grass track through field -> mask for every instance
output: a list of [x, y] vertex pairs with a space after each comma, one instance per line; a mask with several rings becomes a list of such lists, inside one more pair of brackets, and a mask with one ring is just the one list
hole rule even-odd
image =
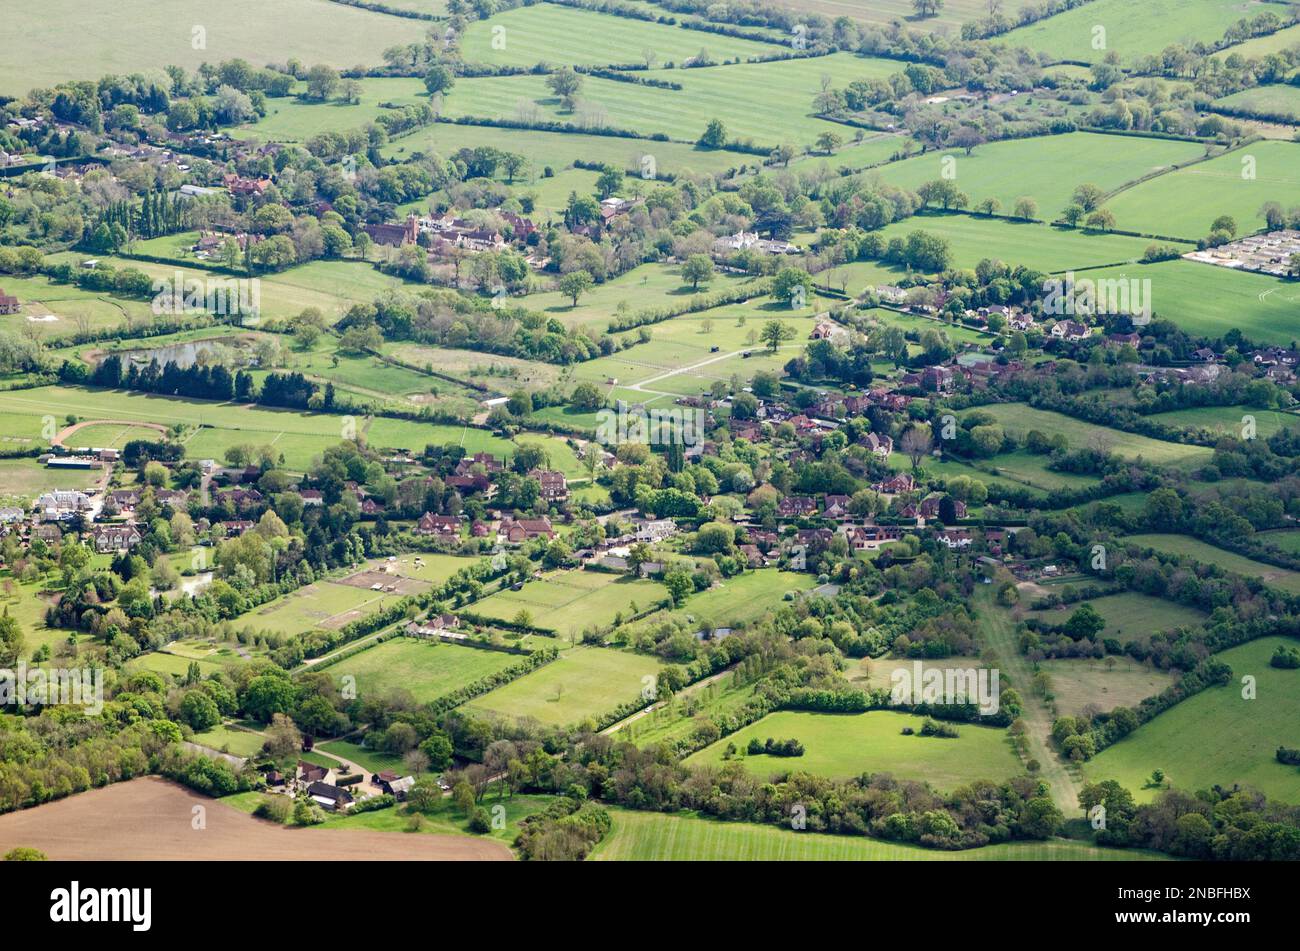
[[1021, 696], [1030, 756], [1038, 760], [1040, 767], [1038, 775], [1050, 784], [1052, 798], [1067, 819], [1077, 816], [1080, 783], [1069, 767], [1060, 759], [1050, 744], [1052, 717], [1040, 698], [1032, 694], [1031, 687], [1034, 672], [1026, 659], [1020, 654], [1015, 633], [1015, 626], [1007, 611], [995, 603], [993, 592], [996, 585], [986, 585], [977, 590], [974, 600], [987, 647], [994, 652], [999, 669], [1005, 672], [1014, 687]]

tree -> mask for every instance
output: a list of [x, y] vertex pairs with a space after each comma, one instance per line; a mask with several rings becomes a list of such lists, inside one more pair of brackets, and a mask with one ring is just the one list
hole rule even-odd
[[663, 578], [663, 582], [667, 589], [674, 605], [679, 607], [694, 589], [694, 583], [689, 573], [683, 567], [675, 567], [666, 573]]
[[1034, 219], [1037, 215], [1038, 211], [1038, 206], [1034, 199], [1026, 196], [1022, 196], [1016, 200], [1013, 210], [1014, 217], [1026, 220]]
[[[606, 404], [604, 396], [596, 385], [590, 382], [582, 382], [577, 385], [570, 395], [570, 404], [575, 408], [585, 412], [597, 411]], [[597, 458], [595, 451], [588, 453], [593, 459]]]
[[1084, 183], [1076, 187], [1072, 195], [1073, 202], [1080, 206], [1085, 213], [1094, 211], [1104, 199], [1106, 193], [1098, 186], [1091, 183]]
[[812, 277], [803, 269], [792, 267], [781, 268], [773, 280], [771, 294], [776, 301], [788, 302], [793, 309], [799, 309], [808, 304], [812, 299], [814, 288]]
[[1104, 208], [1093, 212], [1088, 217], [1085, 222], [1087, 227], [1095, 230], [1104, 231], [1110, 231], [1114, 229], [1116, 223], [1113, 213]]
[[697, 289], [700, 283], [708, 283], [714, 274], [714, 266], [712, 260], [705, 254], [692, 254], [683, 264], [681, 270], [683, 279], [691, 283], [693, 291]]
[[905, 431], [900, 440], [900, 447], [910, 460], [913, 470], [918, 468], [922, 459], [929, 455], [933, 447], [933, 437], [930, 427], [925, 424], [914, 424]]
[[440, 64], [435, 64], [425, 73], [424, 80], [425, 87], [431, 95], [450, 92], [455, 82], [455, 76], [449, 68]]
[[264, 744], [265, 751], [278, 761], [290, 758], [302, 749], [303, 737], [294, 721], [284, 714], [278, 712], [272, 716], [271, 724], [264, 732], [267, 738]]
[[186, 694], [181, 703], [179, 710], [181, 719], [186, 723], [196, 732], [202, 732], [215, 726], [221, 722], [221, 716], [217, 706], [213, 699], [200, 689], [193, 689]]
[[576, 102], [576, 98], [582, 87], [583, 77], [569, 67], [564, 67], [549, 75], [546, 80], [547, 85], [555, 95], [560, 98], [563, 106], [566, 110], [572, 112]]
[[816, 142], [818, 149], [828, 155], [832, 153], [843, 144], [843, 140], [841, 136], [832, 131], [827, 131], [818, 135]]
[[698, 141], [700, 147], [711, 149], [721, 149], [727, 144], [727, 134], [725, 126], [720, 119], [714, 118], [709, 121], [704, 132]]
[[773, 319], [765, 322], [760, 332], [760, 338], [771, 352], [775, 353], [785, 341], [793, 338], [796, 334], [795, 329], [782, 321]]
[[311, 68], [306, 76], [307, 86], [306, 94], [307, 98], [324, 101], [330, 98], [336, 90], [340, 81], [339, 72], [327, 65], [318, 65]]
[[572, 306], [576, 307], [580, 296], [590, 290], [594, 285], [594, 281], [591, 275], [585, 270], [576, 270], [562, 276], [557, 283], [557, 287], [563, 295], [570, 298], [572, 302]]

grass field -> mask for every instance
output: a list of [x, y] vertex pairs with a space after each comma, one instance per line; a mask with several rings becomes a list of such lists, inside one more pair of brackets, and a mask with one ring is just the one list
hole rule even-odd
[[1228, 571], [1248, 577], [1255, 577], [1269, 585], [1291, 594], [1300, 594], [1300, 573], [1258, 562], [1214, 546], [1186, 535], [1156, 533], [1127, 536], [1124, 540], [1172, 554], [1188, 556], [1205, 563], [1214, 564]]
[[[591, 77], [586, 78], [574, 113], [565, 112], [540, 75], [460, 79], [444, 101], [445, 115], [568, 122], [651, 134], [662, 133], [679, 142], [695, 142], [713, 117], [723, 118], [730, 138], [749, 139], [770, 147], [786, 142], [798, 146], [812, 144], [820, 133], [832, 130], [844, 136], [844, 127], [812, 116], [813, 99], [820, 91], [821, 76], [828, 75], [844, 84], [853, 79], [885, 78], [899, 70], [896, 62], [838, 53], [832, 56], [674, 71], [671, 78], [684, 88], [670, 90]], [[701, 35], [695, 43], [709, 47], [714, 37]]]
[[637, 699], [648, 685], [652, 687], [661, 664], [651, 657], [625, 651], [587, 646], [564, 651], [557, 660], [472, 701], [466, 709], [475, 712], [518, 718], [532, 718], [544, 724], [557, 726], [572, 724], [607, 713], [622, 704]]
[[495, 673], [520, 661], [519, 655], [453, 644], [405, 638], [393, 638], [332, 665], [326, 670], [337, 680], [348, 675], [355, 678], [358, 697], [387, 695], [394, 691], [406, 691], [419, 703], [428, 703], [472, 682]]
[[57, 342], [59, 338], [77, 334], [83, 324], [92, 331], [122, 326], [128, 317], [134, 322], [145, 324], [152, 322], [153, 318], [148, 301], [120, 298], [105, 294], [83, 290], [74, 285], [51, 282], [45, 277], [22, 277], [5, 274], [2, 285], [8, 294], [18, 297], [22, 304], [20, 314], [0, 316], [0, 328], [15, 333], [34, 332], [46, 341]]
[[1251, 116], [1293, 124], [1300, 120], [1300, 88], [1288, 85], [1269, 85], [1256, 87], [1214, 100], [1211, 105], [1220, 109], [1241, 112]]
[[267, 114], [256, 121], [239, 127], [238, 136], [266, 141], [303, 142], [319, 133], [327, 131], [346, 131], [362, 127], [373, 122], [391, 108], [430, 102], [428, 93], [420, 79], [406, 77], [384, 78], [372, 77], [361, 81], [361, 89], [356, 102], [346, 103], [338, 100], [322, 102], [293, 97], [267, 99]]
[[1113, 657], [1113, 666], [1105, 661], [1074, 658], [1042, 661], [1039, 668], [1049, 676], [1057, 710], [1062, 715], [1080, 715], [1090, 706], [1106, 711], [1120, 706], [1135, 707], [1145, 698], [1157, 695], [1176, 682], [1176, 675], [1144, 665], [1128, 657]]
[[1239, 329], [1249, 340], [1286, 346], [1300, 335], [1300, 286], [1293, 282], [1257, 274], [1185, 260], [1172, 260], [1153, 264], [1131, 265], [1088, 272], [1087, 276], [1097, 280], [1120, 278], [1149, 280], [1150, 299], [1156, 316], [1168, 318], [1189, 334], [1217, 338], [1233, 329]]
[[1300, 203], [1300, 144], [1278, 141], [1257, 141], [1242, 148], [1141, 183], [1114, 196], [1104, 205], [1114, 214], [1118, 228], [1194, 240], [1209, 233], [1211, 224], [1220, 214], [1234, 217], [1242, 234], [1266, 227], [1260, 210], [1266, 202], [1275, 201], [1288, 208]]
[[1100, 636], [1104, 638], [1114, 638], [1122, 642], [1137, 641], [1145, 643], [1153, 633], [1168, 631], [1180, 627], [1199, 627], [1207, 617], [1198, 610], [1169, 601], [1133, 592], [1123, 592], [1053, 609], [1026, 612], [1026, 617], [1033, 617], [1055, 625], [1063, 624], [1082, 603], [1088, 603], [1102, 615], [1107, 623]]
[[1198, 41], [1207, 42], [1219, 39], [1232, 23], [1268, 8], [1265, 4], [1217, 0], [1146, 0], [1138, 6], [1124, 0], [1096, 0], [1090, 3], [1009, 32], [999, 39], [1012, 47], [1026, 47], [1045, 54], [1052, 60], [1099, 62], [1110, 52], [1117, 53], [1125, 61], [1156, 52], [1172, 44], [1182, 44], [1191, 49]]
[[1285, 428], [1300, 428], [1300, 415], [1272, 410], [1266, 410], [1245, 406], [1228, 406], [1224, 407], [1198, 407], [1155, 414], [1147, 417], [1152, 420], [1174, 426], [1209, 430], [1238, 438], [1242, 437], [1246, 417], [1253, 419], [1256, 435], [1260, 438], [1268, 438]]
[[[1150, 244], [1149, 240], [1032, 223], [960, 214], [940, 215], [925, 214], [889, 225], [879, 232], [883, 239], [903, 238], [915, 231], [929, 231], [939, 234], [949, 242], [952, 258], [951, 267], [974, 268], [982, 259], [993, 258], [1012, 264], [1020, 264], [1050, 273], [1137, 261]], [[1194, 249], [1189, 244], [1182, 250], [1189, 251]]]
[[1228, 47], [1214, 54], [1215, 58], [1225, 58], [1234, 54], [1247, 58], [1258, 58], [1300, 45], [1300, 24], [1264, 36], [1256, 37]]
[[193, 741], [207, 747], [242, 757], [251, 757], [261, 752], [266, 737], [258, 733], [222, 724], [209, 730], [194, 735]]
[[724, 822], [687, 814], [665, 814], [610, 808], [614, 827], [590, 857], [598, 861], [1045, 861], [1159, 860], [1163, 857], [1152, 853], [1098, 848], [1084, 843], [1055, 839], [1043, 842], [1005, 843], [967, 851], [943, 851], [861, 837], [827, 835], [748, 823]]
[[[221, 459], [226, 449], [237, 444], [270, 445], [290, 469], [303, 470], [315, 456], [342, 440], [347, 419], [340, 415], [283, 410], [78, 387], [53, 386], [0, 393], [0, 419], [14, 438], [40, 439], [44, 416], [53, 415], [60, 424], [67, 413], [85, 420], [100, 418], [142, 421], [199, 428], [184, 439], [187, 457]], [[501, 457], [512, 455], [515, 444], [482, 429], [385, 417], [354, 419], [356, 431], [376, 448], [404, 447], [420, 450], [426, 445], [461, 444], [468, 452], [489, 451]], [[558, 456], [562, 442], [555, 437], [530, 436], [556, 448]]]
[[[1233, 668], [1233, 679], [1227, 686], [1213, 687], [1175, 705], [1084, 765], [1084, 772], [1090, 780], [1116, 779], [1140, 800], [1151, 800], [1157, 791], [1145, 786], [1153, 769], [1164, 769], [1169, 783], [1185, 792], [1218, 784], [1230, 787], [1235, 783], [1252, 785], [1270, 796], [1292, 804], [1300, 803], [1300, 769], [1278, 763], [1273, 755], [1278, 745], [1300, 746], [1300, 671], [1274, 669], [1267, 663], [1280, 639], [1268, 637], [1217, 654]], [[1244, 700], [1241, 678], [1247, 674], [1257, 679], [1257, 698]]]
[[1255, 538], [1260, 541], [1286, 552], [1294, 554], [1300, 554], [1300, 531], [1294, 530], [1279, 530], [1260, 533], [1256, 534]]
[[513, 619], [522, 609], [530, 614], [535, 625], [553, 630], [562, 636], [589, 626], [605, 626], [613, 623], [619, 614], [627, 616], [650, 607], [667, 597], [666, 589], [657, 582], [598, 572], [569, 570], [552, 572], [540, 579], [527, 582], [520, 591], [504, 590], [474, 604], [473, 613], [508, 620]]
[[[314, 628], [336, 629], [378, 611], [403, 597], [402, 593], [375, 592], [370, 589], [331, 581], [319, 581], [275, 600], [241, 617], [238, 622], [259, 631], [267, 631], [289, 635], [299, 634]], [[404, 583], [409, 595], [427, 588], [423, 582], [408, 581]]]
[[[798, 771], [844, 779], [864, 773], [890, 773], [901, 779], [925, 780], [944, 792], [976, 779], [1002, 780], [1023, 771], [1004, 730], [967, 724], [957, 725], [960, 736], [954, 739], [902, 735], [904, 726], [919, 730], [925, 718], [892, 711], [872, 711], [860, 714], [835, 714], [780, 710], [688, 757], [688, 765], [722, 765], [726, 748], [733, 743], [739, 752], [734, 756], [753, 774], [765, 778], [773, 774]], [[804, 756], [743, 755], [750, 738], [767, 739], [798, 739], [807, 748]]]
[[754, 163], [754, 157], [732, 152], [697, 148], [692, 144], [645, 140], [625, 137], [509, 129], [486, 126], [439, 123], [392, 141], [380, 150], [385, 157], [404, 159], [420, 154], [434, 154], [449, 157], [461, 148], [488, 146], [525, 155], [530, 164], [527, 174], [516, 180], [531, 184], [548, 166], [556, 170], [570, 167], [575, 160], [604, 163], [640, 175], [644, 158], [651, 157], [657, 172], [710, 174]]
[[979, 413], [993, 416], [1006, 430], [1022, 436], [1034, 429], [1047, 433], [1060, 433], [1067, 439], [1071, 448], [1105, 448], [1125, 458], [1143, 458], [1154, 463], [1181, 466], [1208, 462], [1213, 450], [1206, 447], [1167, 442], [1098, 426], [1054, 412], [1039, 410], [1022, 403], [1008, 403], [979, 407]]
[[689, 30], [678, 27], [545, 4], [505, 11], [490, 18], [471, 23], [462, 37], [461, 50], [465, 61], [503, 66], [532, 66], [538, 63], [594, 65], [646, 63], [643, 51], [653, 51], [655, 68], [679, 65], [706, 49], [714, 62], [771, 55], [781, 50], [776, 45]]
[[402, 756], [378, 752], [366, 748], [356, 743], [344, 740], [334, 740], [323, 743], [316, 743], [314, 749], [327, 754], [331, 753], [356, 763], [369, 773], [391, 770], [406, 773]]
[[970, 197], [972, 206], [987, 197], [1000, 200], [1004, 214], [1011, 211], [1017, 199], [1026, 195], [1037, 202], [1039, 219], [1055, 220], [1069, 203], [1072, 192], [1079, 185], [1089, 181], [1107, 192], [1156, 170], [1195, 159], [1205, 151], [1197, 144], [1166, 140], [1076, 132], [1059, 135], [991, 143], [977, 147], [969, 157], [963, 152], [930, 152], [864, 174], [866, 180], [878, 176], [881, 181], [912, 189], [942, 176], [945, 156], [955, 158], [955, 184]]
[[780, 571], [774, 568], [765, 568], [747, 572], [722, 581], [721, 586], [691, 595], [676, 613], [684, 616], [689, 614], [699, 622], [709, 622], [716, 626], [728, 626], [750, 622], [780, 606], [787, 592], [797, 592], [809, 590], [816, 585], [816, 578], [806, 573]]
[[0, 498], [12, 497], [30, 499], [44, 492], [59, 489], [84, 489], [94, 484], [101, 476], [101, 469], [73, 470], [47, 469], [33, 459], [27, 458], [0, 459]]
[[[174, 64], [193, 70], [201, 64], [241, 57], [259, 65], [296, 58], [308, 65], [324, 63], [340, 68], [381, 62], [381, 52], [389, 46], [419, 41], [428, 25], [419, 21], [388, 16], [320, 0], [279, 0], [274, 6], [252, 0], [232, 0], [217, 7], [195, 0], [172, 0], [166, 17], [155, 17], [157, 5], [149, 0], [120, 0], [110, 5], [87, 5], [76, 0], [52, 0], [39, 5], [25, 5], [6, 10], [8, 53], [0, 70], [0, 91], [14, 95], [69, 79], [96, 80], [107, 74], [126, 74]], [[71, 35], [65, 25], [76, 22], [77, 30]]]

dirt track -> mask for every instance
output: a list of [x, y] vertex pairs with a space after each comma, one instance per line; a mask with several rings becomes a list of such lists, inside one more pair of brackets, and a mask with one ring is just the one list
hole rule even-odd
[[[80, 794], [46, 805], [0, 816], [0, 855], [19, 845], [38, 848], [52, 860], [281, 861], [304, 860], [510, 860], [513, 856], [507, 847], [496, 841], [465, 836], [377, 832], [358, 829], [279, 828], [158, 777], [147, 777]], [[206, 829], [193, 829], [193, 806], [206, 807]]]

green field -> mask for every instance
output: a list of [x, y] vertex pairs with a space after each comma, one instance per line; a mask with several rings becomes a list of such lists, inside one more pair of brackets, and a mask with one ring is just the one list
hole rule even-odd
[[532, 718], [546, 725], [560, 726], [598, 717], [625, 703], [636, 700], [647, 687], [652, 687], [661, 664], [653, 658], [625, 651], [596, 647], [577, 647], [562, 653], [559, 659], [472, 701], [466, 708], [471, 712], [517, 718]]
[[1293, 554], [1300, 554], [1300, 531], [1294, 530], [1280, 530], [1259, 533], [1255, 534], [1256, 539], [1264, 543]]
[[391, 770], [405, 773], [403, 756], [383, 753], [368, 749], [358, 744], [344, 740], [333, 740], [323, 743], [316, 743], [314, 749], [319, 752], [337, 755], [357, 764], [370, 773]]
[[223, 724], [206, 731], [194, 734], [193, 741], [209, 748], [243, 757], [251, 757], [260, 753], [266, 738], [261, 734]]
[[[1012, 31], [999, 38], [1010, 47], [1027, 47], [1054, 60], [1097, 62], [1113, 51], [1126, 61], [1158, 52], [1169, 45], [1180, 44], [1190, 48], [1198, 42], [1211, 42], [1222, 37], [1227, 28], [1239, 20], [1259, 12], [1266, 5], [1215, 0], [1144, 0], [1140, 5], [1124, 0], [1096, 0]], [[1104, 29], [1103, 41], [1098, 42], [1096, 28]]]
[[869, 182], [874, 176], [889, 184], [912, 189], [943, 176], [945, 156], [955, 158], [955, 184], [969, 196], [972, 206], [987, 198], [996, 198], [1001, 204], [1003, 213], [1011, 213], [1017, 198], [1028, 196], [1037, 202], [1039, 219], [1055, 220], [1069, 203], [1073, 190], [1082, 183], [1093, 183], [1107, 192], [1156, 170], [1194, 159], [1205, 152], [1198, 144], [1158, 139], [1079, 132], [982, 144], [968, 157], [963, 151], [926, 153], [864, 174]]
[[1050, 680], [1050, 689], [1055, 711], [1062, 715], [1084, 715], [1090, 709], [1108, 711], [1118, 707], [1136, 707], [1144, 699], [1158, 695], [1177, 681], [1177, 674], [1146, 665], [1128, 657], [1109, 657], [1103, 660], [1077, 658], [1044, 660], [1038, 665], [1039, 670], [1047, 674]]
[[[63, 469], [49, 469], [28, 458], [0, 459], [0, 498], [10, 498], [31, 499], [44, 492], [59, 489], [85, 489], [95, 484], [102, 474], [100, 468], [85, 470]], [[16, 438], [30, 439], [30, 437], [12, 437], [6, 442], [11, 442]]]
[[979, 407], [978, 413], [991, 415], [1008, 431], [1022, 436], [1035, 429], [1048, 433], [1060, 433], [1067, 439], [1071, 448], [1101, 448], [1130, 459], [1140, 457], [1157, 464], [1187, 466], [1208, 462], [1213, 451], [1206, 447], [1167, 442], [1099, 426], [1051, 411], [1039, 410], [1022, 403], [1006, 403]]
[[691, 595], [676, 613], [681, 616], [690, 615], [698, 622], [708, 622], [716, 626], [730, 626], [754, 621], [763, 615], [780, 607], [787, 592], [807, 591], [816, 585], [816, 576], [798, 572], [782, 572], [774, 568], [762, 568], [724, 579], [719, 586]]
[[446, 643], [406, 638], [394, 638], [353, 655], [325, 669], [337, 680], [347, 676], [355, 677], [358, 698], [387, 695], [395, 691], [407, 691], [417, 703], [428, 703], [475, 681], [496, 673], [521, 661], [520, 656], [504, 652]]
[[652, 158], [657, 173], [684, 173], [711, 174], [753, 163], [754, 157], [734, 152], [696, 148], [693, 144], [645, 140], [626, 137], [510, 129], [487, 126], [453, 124], [443, 122], [392, 141], [381, 149], [383, 156], [401, 160], [420, 154], [435, 154], [449, 157], [460, 149], [487, 146], [524, 155], [530, 163], [528, 174], [516, 180], [531, 184], [548, 166], [556, 170], [570, 167], [575, 160], [607, 164], [638, 175], [643, 174], [643, 159]]
[[465, 61], [503, 66], [532, 66], [538, 63], [590, 65], [645, 63], [644, 51], [653, 51], [655, 68], [678, 65], [696, 56], [703, 47], [714, 62], [772, 55], [781, 51], [779, 46], [598, 13], [557, 6], [542, 4], [509, 10], [471, 24], [462, 38], [461, 49]]
[[1245, 58], [1259, 58], [1300, 45], [1300, 23], [1264, 36], [1256, 37], [1228, 47], [1214, 54], [1215, 58], [1225, 58], [1235, 54]]
[[[1003, 729], [965, 724], [956, 725], [960, 735], [956, 739], [902, 735], [901, 730], [909, 726], [919, 731], [925, 718], [904, 713], [884, 710], [857, 714], [835, 714], [780, 710], [688, 757], [688, 765], [723, 765], [726, 747], [733, 744], [739, 752], [734, 756], [751, 772], [760, 777], [786, 772], [804, 772], [844, 779], [866, 773], [890, 773], [901, 779], [923, 780], [946, 792], [978, 778], [999, 781], [1024, 771]], [[803, 756], [743, 755], [750, 738], [769, 739], [798, 739], [807, 749]]]
[[314, 628], [336, 629], [374, 613], [401, 599], [402, 594], [371, 591], [368, 587], [359, 587], [331, 581], [319, 581], [277, 599], [239, 618], [239, 622], [257, 631], [266, 631], [288, 635], [299, 634]]
[[601, 572], [578, 570], [553, 571], [540, 579], [527, 582], [520, 591], [504, 589], [473, 605], [473, 613], [511, 621], [521, 610], [530, 613], [534, 625], [552, 630], [563, 636], [590, 626], [603, 627], [614, 623], [619, 613], [625, 617], [653, 606], [667, 597], [666, 589], [657, 582]]
[[[991, 258], [1051, 273], [1138, 261], [1151, 242], [1147, 239], [1135, 238], [1041, 224], [959, 214], [943, 215], [925, 214], [892, 224], [878, 232], [883, 239], [904, 238], [915, 231], [927, 231], [939, 234], [948, 241], [951, 251], [951, 267], [973, 268], [983, 259]], [[1194, 249], [1189, 245], [1182, 250], [1189, 251]]]
[[1255, 435], [1261, 439], [1270, 437], [1283, 429], [1300, 427], [1300, 415], [1240, 405], [1223, 407], [1196, 407], [1150, 415], [1149, 419], [1172, 426], [1208, 430], [1237, 438], [1242, 438], [1247, 416], [1254, 421]]
[[1101, 614], [1106, 624], [1099, 637], [1116, 639], [1122, 642], [1137, 641], [1145, 643], [1153, 633], [1168, 631], [1180, 627], [1199, 627], [1207, 617], [1196, 609], [1158, 598], [1134, 592], [1124, 592], [1051, 609], [1027, 612], [1027, 617], [1033, 617], [1054, 625], [1063, 624], [1082, 603], [1088, 603]]
[[[1280, 642], [1294, 644], [1270, 636], [1217, 654], [1233, 668], [1233, 680], [1225, 686], [1210, 688], [1172, 707], [1083, 765], [1089, 780], [1116, 779], [1140, 800], [1151, 800], [1157, 791], [1145, 785], [1153, 769], [1164, 769], [1169, 784], [1188, 792], [1218, 784], [1229, 788], [1236, 783], [1253, 786], [1269, 796], [1293, 804], [1300, 803], [1300, 769], [1278, 763], [1273, 755], [1278, 746], [1300, 746], [1300, 671], [1274, 669], [1267, 662]], [[1257, 698], [1243, 699], [1242, 676], [1256, 677]]]
[[1004, 843], [966, 851], [942, 851], [864, 837], [827, 835], [748, 823], [718, 821], [687, 814], [666, 814], [610, 808], [614, 827], [590, 857], [598, 861], [1045, 861], [1159, 860], [1163, 857], [1153, 853], [1098, 848], [1084, 843], [1057, 839], [1041, 842]]
[[1219, 566], [1225, 570], [1248, 577], [1253, 577], [1290, 594], [1300, 594], [1300, 573], [1258, 562], [1214, 546], [1187, 535], [1154, 533], [1127, 536], [1125, 540], [1142, 546], [1177, 555], [1187, 556], [1199, 561]]
[[1256, 87], [1214, 100], [1211, 106], [1233, 113], [1242, 113], [1254, 117], [1294, 124], [1300, 120], [1300, 88], [1287, 85], [1269, 85]]
[[1272, 140], [1252, 142], [1239, 149], [1144, 182], [1113, 197], [1105, 205], [1115, 216], [1118, 228], [1194, 240], [1209, 234], [1211, 223], [1222, 214], [1233, 216], [1242, 235], [1266, 227], [1260, 210], [1266, 202], [1275, 201], [1287, 209], [1300, 203], [1300, 144]]
[[84, 327], [89, 330], [101, 330], [122, 326], [128, 318], [136, 324], [150, 324], [153, 318], [148, 301], [120, 298], [106, 294], [83, 290], [75, 285], [55, 283], [42, 276], [28, 277], [4, 275], [1, 287], [21, 301], [22, 309], [19, 314], [0, 316], [0, 328], [15, 333], [34, 333], [49, 342], [78, 333]]
[[429, 102], [429, 95], [422, 82], [414, 78], [372, 78], [363, 79], [357, 102], [346, 103], [336, 100], [324, 103], [293, 97], [274, 98], [267, 101], [267, 114], [256, 121], [238, 128], [238, 137], [285, 142], [304, 142], [316, 134], [327, 131], [349, 131], [370, 124], [391, 108]]
[[[172, 0], [164, 17], [157, 17], [157, 4], [149, 0], [120, 0], [110, 5], [88, 5], [76, 0], [52, 0], [43, 4], [14, 6], [6, 11], [7, 51], [0, 72], [0, 91], [16, 95], [33, 88], [72, 79], [96, 80], [107, 74], [127, 74], [174, 63], [192, 71], [202, 63], [241, 57], [260, 65], [295, 58], [308, 65], [325, 63], [342, 69], [358, 63], [378, 65], [385, 47], [419, 40], [428, 25], [418, 20], [397, 18], [321, 0], [280, 0], [272, 6], [255, 0], [231, 0], [216, 6], [196, 0]], [[64, 27], [76, 22], [76, 33], [69, 36]]]
[[[449, 117], [489, 117], [528, 121], [555, 121], [653, 134], [662, 133], [680, 142], [696, 142], [712, 117], [724, 118], [729, 136], [772, 146], [787, 142], [796, 146], [812, 144], [821, 132], [833, 131], [847, 137], [843, 126], [812, 116], [813, 99], [821, 91], [821, 76], [829, 75], [845, 84], [852, 79], [885, 78], [899, 70], [896, 62], [837, 53], [830, 56], [673, 71], [673, 81], [682, 85], [681, 91], [586, 77], [574, 113], [566, 112], [540, 76], [532, 75], [460, 79], [445, 100], [444, 109]], [[714, 37], [701, 35], [697, 45], [710, 46]]]

